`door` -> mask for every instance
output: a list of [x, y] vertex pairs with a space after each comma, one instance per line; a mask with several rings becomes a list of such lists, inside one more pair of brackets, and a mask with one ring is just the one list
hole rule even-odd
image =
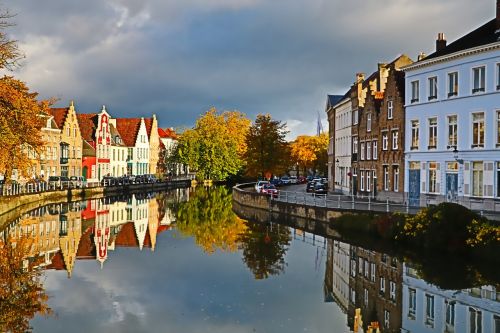
[[446, 200], [449, 202], [455, 202], [457, 201], [458, 189], [458, 174], [456, 173], [446, 173]]
[[415, 170], [410, 169], [409, 172], [409, 205], [412, 206], [420, 206], [420, 171], [419, 169]]
[[353, 176], [352, 179], [352, 187], [353, 191], [352, 194], [355, 195], [357, 194], [357, 176]]

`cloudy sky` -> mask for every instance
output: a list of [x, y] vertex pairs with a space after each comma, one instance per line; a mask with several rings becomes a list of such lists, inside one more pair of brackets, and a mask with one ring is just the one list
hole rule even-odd
[[318, 111], [323, 119], [323, 128], [327, 127], [324, 109], [327, 94], [343, 94], [353, 80], [356, 72], [373, 72], [378, 62], [390, 61], [402, 52], [414, 59], [419, 51], [432, 52], [437, 32], [444, 32], [450, 42], [494, 17], [495, 0], [199, 0], [94, 0], [36, 1], [18, 0], [0, 5], [17, 15], [13, 20], [16, 26], [7, 31], [19, 44], [26, 57], [23, 67], [14, 73], [42, 96], [59, 98], [58, 106], [67, 105], [73, 98], [80, 113], [98, 112], [104, 103], [114, 118], [158, 115], [161, 127], [191, 127], [198, 116], [212, 106], [220, 110], [240, 110], [252, 119], [259, 113], [269, 113], [276, 119], [287, 121], [291, 136], [315, 133]]

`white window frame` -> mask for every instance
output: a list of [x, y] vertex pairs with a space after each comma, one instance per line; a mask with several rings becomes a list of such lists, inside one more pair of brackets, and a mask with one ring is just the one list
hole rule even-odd
[[416, 150], [419, 149], [419, 127], [420, 121], [417, 119], [413, 119], [415, 120], [411, 120], [410, 125], [411, 123], [411, 145], [410, 149], [412, 150]]
[[362, 161], [365, 160], [365, 143], [363, 142], [361, 142], [360, 147], [360, 158]]
[[448, 73], [448, 98], [452, 98], [453, 97], [458, 96], [458, 92], [459, 88], [458, 84], [458, 71], [456, 71]]
[[473, 161], [471, 167], [471, 180], [472, 196], [478, 197], [482, 197], [483, 196], [484, 186], [484, 162], [482, 161]]
[[395, 301], [396, 299], [396, 283], [394, 281], [390, 281], [390, 300]]
[[366, 130], [367, 132], [371, 132], [372, 122], [372, 114], [373, 113], [369, 112], [367, 114], [367, 119]]
[[429, 118], [428, 119], [428, 149], [437, 149], [438, 139], [438, 118], [436, 117], [431, 117]]
[[388, 131], [386, 131], [382, 133], [382, 149], [383, 151], [387, 151], [388, 149]]
[[393, 130], [392, 133], [392, 150], [397, 150], [399, 145], [398, 144], [398, 139], [399, 135], [398, 130]]
[[411, 104], [420, 102], [419, 101], [419, 81], [417, 80], [411, 82], [411, 98], [410, 102]]
[[360, 191], [364, 191], [365, 185], [364, 187], [365, 183], [365, 172], [364, 170], [360, 170]]
[[429, 89], [428, 94], [429, 92], [428, 99], [429, 101], [438, 99], [437, 98], [438, 89], [437, 84], [437, 76], [433, 76], [428, 78], [428, 85]]
[[[449, 149], [454, 148], [456, 148], [458, 144], [458, 116], [456, 115], [449, 115], [448, 114], [447, 119], [448, 137], [447, 135], [448, 147]], [[451, 121], [454, 119], [454, 122]]]
[[[473, 67], [472, 70], [472, 75], [471, 79], [472, 87], [472, 94], [482, 93], [485, 92], [486, 78], [486, 67], [487, 66], [483, 65], [481, 66]], [[478, 80], [476, 83], [476, 73], [480, 74], [477, 76]]]
[[357, 125], [358, 123], [358, 111], [357, 109], [353, 111], [353, 125]]
[[496, 90], [499, 91], [500, 89], [500, 63], [497, 63], [496, 66]]
[[358, 152], [358, 136], [353, 136], [353, 148], [352, 146], [353, 153], [357, 154]]
[[371, 174], [371, 170], [366, 170], [366, 190], [367, 192], [371, 192], [371, 180], [372, 176]]
[[366, 143], [366, 160], [371, 160], [371, 143], [372, 142], [368, 141]]
[[387, 118], [389, 119], [393, 119], [393, 102], [392, 100], [388, 100], [387, 103]]
[[496, 133], [496, 144], [498, 148], [500, 145], [500, 110], [496, 110]]
[[[484, 148], [485, 138], [485, 130], [486, 132], [485, 123], [485, 113], [483, 112], [473, 112], [472, 115], [471, 119], [472, 129], [472, 142], [471, 147], [474, 148]], [[474, 128], [476, 127], [476, 123], [478, 127], [477, 136], [474, 135]], [[474, 116], [478, 116], [481, 115], [483, 119], [476, 120]], [[482, 131], [482, 136], [481, 133], [481, 129]]]
[[400, 175], [399, 169], [399, 165], [393, 165], [393, 191], [395, 192], [399, 192], [399, 173]]
[[428, 162], [428, 192], [431, 193], [439, 193], [439, 189], [437, 188], [438, 174], [439, 170], [437, 166], [438, 162]]
[[384, 191], [389, 191], [389, 165], [383, 165], [383, 181]]
[[377, 147], [378, 145], [376, 140], [375, 139], [372, 143], [373, 155], [372, 153], [373, 160], [377, 160], [378, 158], [378, 154]]
[[379, 289], [381, 293], [385, 293], [385, 277], [383, 277], [381, 276], [379, 280]]

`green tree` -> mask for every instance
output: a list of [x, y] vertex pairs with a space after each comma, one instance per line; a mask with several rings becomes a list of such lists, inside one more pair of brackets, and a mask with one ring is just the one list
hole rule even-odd
[[242, 113], [235, 111], [227, 111], [219, 115], [214, 107], [197, 120], [196, 125], [193, 129], [189, 129], [185, 131], [180, 136], [173, 158], [179, 163], [187, 164], [193, 170], [197, 172], [197, 178], [202, 179], [225, 180], [232, 175], [236, 175], [243, 166], [242, 154], [247, 150], [242, 139], [248, 130], [250, 122]]
[[274, 174], [281, 174], [287, 171], [290, 164], [290, 158], [288, 145], [284, 138], [288, 132], [286, 129], [286, 123], [282, 123], [281, 121], [273, 120], [269, 114], [263, 115], [259, 114], [254, 123], [250, 128], [246, 139], [247, 149], [245, 156], [247, 167], [247, 174], [253, 177], [260, 176], [264, 176], [269, 173]]

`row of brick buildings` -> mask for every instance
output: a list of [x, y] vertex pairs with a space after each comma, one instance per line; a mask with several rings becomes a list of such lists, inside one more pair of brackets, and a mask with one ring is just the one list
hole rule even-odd
[[177, 174], [186, 171], [177, 166], [168, 171], [165, 159], [174, 146], [177, 138], [175, 132], [171, 129], [163, 129], [158, 127], [158, 121], [155, 115], [150, 118], [113, 118], [103, 105], [101, 112], [85, 114], [77, 112], [72, 101], [67, 108], [51, 108], [48, 114], [41, 115], [47, 120], [41, 131], [45, 144], [41, 154], [37, 154], [32, 150], [28, 152], [32, 162], [32, 166], [28, 172], [29, 178], [46, 179], [50, 176], [82, 176], [89, 181], [99, 181], [105, 176], [119, 177], [125, 175], [162, 174], [168, 173]]
[[330, 139], [329, 154], [329, 169], [330, 189], [345, 194], [409, 203], [416, 206], [446, 201], [485, 205], [487, 209], [497, 210], [497, 200], [500, 195], [500, 1], [497, 0], [497, 14], [495, 18], [448, 45], [442, 33], [437, 36], [435, 52], [427, 56], [421, 53], [415, 62], [406, 55], [401, 55], [389, 63], [379, 63], [376, 71], [368, 76], [358, 73], [354, 82], [344, 95], [328, 95], [326, 111], [328, 115]]

